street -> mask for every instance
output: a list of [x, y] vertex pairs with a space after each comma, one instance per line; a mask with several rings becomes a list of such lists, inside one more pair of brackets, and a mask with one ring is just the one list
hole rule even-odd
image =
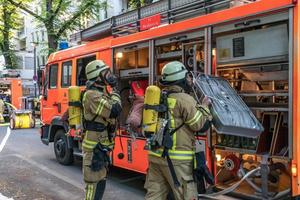
[[[66, 166], [61, 165], [56, 161], [53, 149], [53, 144], [47, 146], [40, 141], [39, 128], [33, 129], [11, 130], [11, 133], [1, 152], [1, 147], [4, 143], [3, 141], [7, 135], [8, 128], [4, 126], [0, 127], [0, 158], [1, 162], [0, 169], [0, 200], [3, 195], [9, 199], [20, 200], [61, 200], [72, 199], [77, 200], [84, 199], [84, 184], [82, 178], [81, 165], [82, 163], [80, 158], [75, 159], [74, 165]], [[109, 175], [105, 193], [103, 199], [107, 200], [111, 200], [115, 199], [120, 200], [131, 199], [136, 200], [143, 199], [145, 192], [143, 188], [144, 180], [144, 176], [140, 174], [131, 172], [116, 168], [112, 168]]]

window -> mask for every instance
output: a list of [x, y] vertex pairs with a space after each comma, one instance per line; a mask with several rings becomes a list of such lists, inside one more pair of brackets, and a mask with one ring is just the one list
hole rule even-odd
[[41, 65], [45, 65], [45, 56], [40, 57], [42, 58], [42, 62]]
[[40, 57], [38, 56], [36, 57], [37, 61], [36, 59], [37, 65], [38, 66], [40, 66]]
[[45, 41], [45, 31], [40, 32], [42, 33], [42, 37], [41, 40], [42, 42]]
[[36, 34], [37, 42], [39, 42], [39, 33], [37, 31]]
[[50, 66], [49, 81], [50, 81], [49, 88], [57, 88], [57, 84], [58, 70], [58, 64], [55, 64]]
[[34, 42], [34, 33], [32, 32], [31, 34], [32, 42]]
[[66, 62], [65, 61], [62, 65], [62, 77], [61, 81], [62, 79], [61, 85], [62, 87], [66, 87], [71, 86], [72, 72], [72, 62], [70, 61]]
[[34, 58], [32, 57], [25, 57], [25, 69], [34, 69]]
[[77, 81], [76, 82], [78, 86], [82, 86], [86, 84], [87, 79], [86, 78], [85, 69], [87, 64], [92, 61], [97, 59], [95, 55], [92, 56], [86, 57], [78, 59], [77, 58], [76, 73], [77, 73], [76, 78]]
[[17, 62], [17, 68], [19, 69], [23, 69], [23, 64], [24, 66], [23, 61], [23, 56], [17, 56], [17, 60], [16, 58]]

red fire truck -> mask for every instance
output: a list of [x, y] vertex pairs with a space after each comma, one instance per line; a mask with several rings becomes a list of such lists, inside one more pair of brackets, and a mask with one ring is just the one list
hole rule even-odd
[[41, 138], [44, 144], [54, 143], [54, 151], [59, 162], [63, 164], [71, 164], [74, 155], [80, 155], [82, 138], [71, 131], [63, 115], [68, 107], [68, 86], [75, 86], [85, 87], [85, 66], [92, 60], [103, 59], [119, 77], [119, 85], [123, 102], [123, 112], [120, 118], [120, 126], [115, 139], [115, 148], [112, 155], [112, 161], [114, 166], [145, 173], [148, 166], [147, 153], [144, 149], [145, 139], [139, 133], [135, 137], [126, 130], [126, 119], [132, 106], [128, 98], [132, 92], [130, 88], [132, 81], [145, 81], [149, 84], [157, 84], [163, 65], [169, 61], [178, 60], [183, 62], [190, 71], [196, 71], [225, 78], [243, 99], [264, 127], [264, 131], [258, 138], [251, 138], [219, 134], [213, 128], [208, 132], [206, 137], [200, 138], [206, 150], [207, 164], [216, 178], [216, 187], [220, 189], [229, 189], [234, 184], [238, 182], [243, 174], [261, 166], [267, 166], [267, 171], [260, 173], [240, 184], [238, 188], [230, 192], [256, 199], [296, 196], [300, 195], [300, 157], [296, 154], [300, 149], [300, 126], [297, 122], [300, 118], [300, 112], [297, 112], [300, 105], [300, 59], [300, 23], [300, 6], [296, 0], [214, 0], [210, 1], [194, 0], [163, 0], [111, 18], [81, 32], [82, 39], [88, 43], [76, 47], [51, 54], [43, 75], [43, 98], [41, 104], [41, 117], [43, 124], [41, 131]]

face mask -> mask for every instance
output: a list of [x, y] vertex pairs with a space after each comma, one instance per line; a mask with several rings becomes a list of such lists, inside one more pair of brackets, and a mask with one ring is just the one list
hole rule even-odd
[[188, 80], [187, 79], [183, 79], [181, 80], [176, 84], [179, 86], [183, 89], [184, 89], [185, 92], [188, 93], [192, 92], [192, 86], [190, 85]]
[[110, 72], [110, 70], [107, 70], [101, 78], [106, 84], [112, 86], [110, 87], [115, 87], [117, 84], [117, 77]]

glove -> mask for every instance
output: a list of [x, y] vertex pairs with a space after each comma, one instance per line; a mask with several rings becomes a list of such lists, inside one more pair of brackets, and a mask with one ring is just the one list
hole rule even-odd
[[92, 161], [90, 166], [91, 170], [95, 172], [99, 171], [103, 168], [105, 167], [107, 168], [110, 162], [110, 159], [108, 155], [109, 149], [103, 148], [103, 146], [99, 143], [94, 147], [93, 152], [93, 154]]
[[110, 124], [107, 126], [107, 130], [109, 134], [114, 133], [116, 130], [116, 126], [112, 124]]
[[211, 103], [211, 99], [207, 96], [205, 96], [202, 101], [202, 105], [208, 107], [210, 107], [212, 102]]

